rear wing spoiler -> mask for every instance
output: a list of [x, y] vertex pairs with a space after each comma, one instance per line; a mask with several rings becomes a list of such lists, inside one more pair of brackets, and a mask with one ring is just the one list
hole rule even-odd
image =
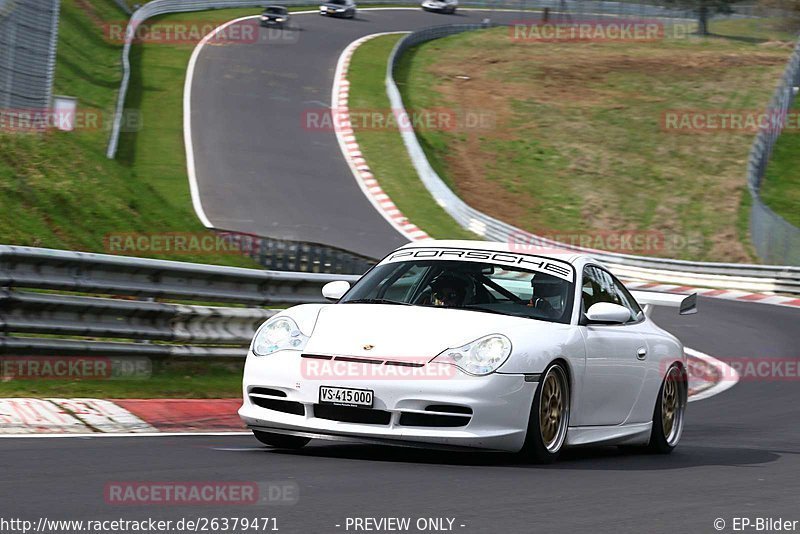
[[649, 291], [631, 291], [631, 293], [636, 300], [644, 309], [645, 314], [650, 316], [654, 306], [662, 306], [679, 308], [680, 315], [688, 315], [697, 313], [697, 293], [693, 293], [687, 296], [671, 293], [665, 293]]

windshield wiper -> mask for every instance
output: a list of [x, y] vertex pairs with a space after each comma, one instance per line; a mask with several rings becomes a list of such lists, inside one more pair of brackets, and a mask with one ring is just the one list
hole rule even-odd
[[386, 304], [403, 305], [408, 306], [412, 306], [413, 304], [405, 302], [379, 298], [360, 298], [343, 302], [343, 304], [350, 303], [363, 303]]

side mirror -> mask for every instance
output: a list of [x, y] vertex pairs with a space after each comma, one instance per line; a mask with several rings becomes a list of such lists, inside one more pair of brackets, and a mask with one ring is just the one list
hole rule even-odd
[[685, 298], [680, 304], [679, 311], [679, 315], [689, 315], [697, 313], [697, 293], [693, 293]]
[[631, 319], [631, 312], [625, 307], [617, 304], [602, 302], [591, 306], [586, 313], [586, 317], [590, 323], [603, 324], [621, 324], [627, 322]]
[[350, 283], [346, 281], [333, 281], [323, 285], [322, 292], [323, 297], [333, 302], [338, 301], [350, 288]]

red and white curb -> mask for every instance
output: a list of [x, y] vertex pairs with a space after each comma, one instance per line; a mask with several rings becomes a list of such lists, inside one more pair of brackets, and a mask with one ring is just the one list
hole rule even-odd
[[687, 357], [687, 361], [689, 380], [689, 402], [706, 399], [719, 394], [731, 388], [738, 382], [740, 377], [737, 371], [724, 362], [708, 355], [690, 348], [685, 348], [684, 351]]
[[363, 43], [379, 36], [405, 33], [409, 32], [386, 32], [368, 35], [349, 44], [341, 54], [337, 63], [332, 91], [331, 104], [335, 133], [343, 155], [350, 168], [355, 179], [362, 191], [375, 208], [398, 232], [411, 241], [430, 239], [429, 235], [406, 218], [383, 190], [363, 156], [354, 134], [349, 113], [349, 93], [350, 83], [347, 77], [350, 61], [355, 50]]
[[56, 398], [38, 399], [26, 398], [0, 398], [0, 438], [31, 434], [75, 436], [120, 435], [159, 435], [181, 433], [218, 433], [243, 432], [245, 428], [237, 413], [241, 399], [138, 399], [113, 400], [81, 398], [72, 399]]
[[[112, 400], [81, 398], [68, 399], [62, 398], [35, 399], [29, 398], [0, 398], [0, 438], [17, 437], [98, 437], [129, 436], [162, 436], [183, 434], [206, 435], [248, 434], [237, 413], [241, 399], [138, 399]], [[689, 375], [689, 402], [705, 399], [723, 392], [733, 386], [738, 380], [737, 372], [724, 363], [705, 354], [687, 348]]]
[[754, 293], [731, 289], [719, 289], [699, 288], [690, 286], [680, 285], [664, 284], [655, 282], [637, 281], [629, 281], [625, 281], [625, 286], [630, 289], [682, 294], [687, 294], [696, 293], [701, 296], [713, 298], [746, 302], [756, 302], [760, 303], [792, 307], [800, 309], [800, 299], [795, 297], [787, 296], [773, 295], [761, 293]]

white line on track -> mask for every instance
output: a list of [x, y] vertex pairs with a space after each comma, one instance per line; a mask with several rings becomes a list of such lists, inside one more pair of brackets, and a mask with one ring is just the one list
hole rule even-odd
[[191, 131], [191, 104], [192, 86], [197, 59], [206, 43], [220, 31], [234, 24], [247, 20], [259, 18], [255, 15], [253, 16], [241, 17], [227, 22], [218, 27], [201, 39], [194, 49], [188, 64], [184, 87], [183, 112], [183, 124], [185, 148], [187, 164], [187, 171], [193, 208], [199, 220], [205, 228], [214, 229], [213, 225], [207, 216], [202, 206], [196, 174], [193, 143]]
[[731, 388], [738, 383], [740, 377], [736, 370], [724, 362], [709, 355], [690, 348], [684, 348], [684, 352], [688, 355], [703, 361], [716, 368], [722, 378], [721, 380], [709, 388], [689, 397], [689, 402], [693, 402], [705, 399], [719, 394]]

